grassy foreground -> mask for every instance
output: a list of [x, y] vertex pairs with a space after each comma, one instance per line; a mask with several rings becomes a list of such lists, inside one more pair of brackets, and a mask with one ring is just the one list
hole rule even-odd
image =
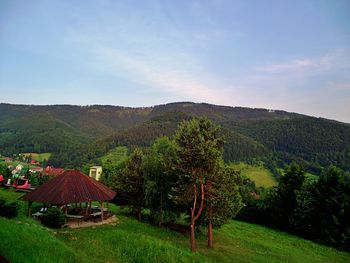
[[[330, 248], [284, 233], [272, 230], [265, 227], [236, 221], [233, 220], [222, 228], [214, 231], [215, 249], [207, 249], [204, 235], [198, 237], [198, 252], [190, 254], [188, 237], [164, 228], [159, 228], [136, 220], [125, 215], [123, 211], [115, 206], [111, 205], [111, 209], [116, 213], [119, 219], [116, 224], [82, 229], [70, 229], [50, 230], [42, 226], [37, 222], [24, 216], [25, 206], [24, 204], [19, 217], [11, 220], [0, 218], [0, 254], [12, 262], [160, 262], [345, 262], [350, 262], [350, 254]], [[21, 195], [0, 189], [0, 199], [15, 199]]]

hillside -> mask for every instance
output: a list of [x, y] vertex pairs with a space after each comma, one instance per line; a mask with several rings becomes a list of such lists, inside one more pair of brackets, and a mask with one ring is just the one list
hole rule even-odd
[[344, 123], [282, 111], [273, 111], [265, 109], [255, 109], [183, 102], [140, 108], [133, 108], [103, 105], [83, 106], [60, 105], [42, 106], [0, 104], [0, 153], [4, 155], [21, 152], [52, 152], [50, 163], [57, 166], [80, 167], [87, 162], [105, 155], [108, 151], [118, 146], [148, 146], [159, 136], [172, 136], [178, 125], [182, 120], [187, 120], [195, 116], [206, 116], [221, 126], [226, 139], [224, 148], [226, 161], [250, 161], [254, 159], [272, 160], [280, 166], [293, 160], [300, 162], [311, 172], [318, 173], [322, 167], [334, 164], [344, 169], [350, 170], [350, 125]]
[[[117, 216], [119, 220], [116, 225], [99, 226], [90, 228], [50, 230], [44, 227], [34, 220], [24, 217], [25, 209], [21, 210], [19, 217], [11, 220], [0, 218], [0, 237], [2, 241], [0, 248], [0, 254], [12, 262], [91, 262], [92, 258], [94, 262], [243, 262], [332, 262], [336, 263], [349, 262], [350, 254], [327, 247], [281, 232], [276, 231], [260, 226], [232, 220], [222, 228], [214, 231], [215, 245], [214, 249], [207, 249], [205, 237], [201, 235], [198, 240], [198, 252], [190, 254], [188, 237], [165, 228], [159, 228], [144, 222], [139, 222], [111, 203], [110, 208]], [[22, 195], [18, 193], [13, 193], [0, 189], [0, 199], [14, 200]]]

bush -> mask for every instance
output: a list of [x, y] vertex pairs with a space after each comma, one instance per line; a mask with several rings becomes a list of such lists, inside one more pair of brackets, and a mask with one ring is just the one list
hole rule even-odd
[[65, 216], [61, 209], [53, 207], [54, 208], [49, 208], [47, 212], [42, 216], [42, 220], [41, 222], [45, 225], [52, 228], [60, 228], [65, 222]]
[[17, 216], [19, 211], [19, 207], [18, 203], [14, 202], [10, 202], [6, 203], [5, 200], [0, 200], [0, 216], [1, 216], [9, 218], [13, 218]]

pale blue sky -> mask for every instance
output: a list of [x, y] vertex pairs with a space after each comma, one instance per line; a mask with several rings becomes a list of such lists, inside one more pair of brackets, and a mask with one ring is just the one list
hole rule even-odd
[[34, 104], [106, 104], [128, 106], [147, 106], [177, 101], [192, 101], [234, 106], [260, 107], [286, 110], [350, 122], [350, 0], [283, 1], [247, 0], [242, 1], [224, 0], [192, 1], [138, 1], [106, 1], [0, 0], [0, 102]]

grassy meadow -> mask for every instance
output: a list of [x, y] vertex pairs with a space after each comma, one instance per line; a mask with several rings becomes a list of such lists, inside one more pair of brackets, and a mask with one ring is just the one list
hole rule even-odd
[[[25, 217], [26, 204], [20, 201], [22, 207], [19, 216], [13, 219], [0, 218], [0, 254], [12, 262], [147, 262], [321, 262], [350, 262], [350, 254], [327, 247], [281, 232], [257, 225], [232, 220], [222, 228], [214, 230], [214, 249], [207, 249], [204, 234], [197, 234], [198, 253], [189, 253], [189, 237], [165, 228], [156, 227], [128, 216], [127, 211], [111, 204], [109, 209], [118, 216], [118, 222], [110, 225], [76, 229], [63, 228], [58, 230], [52, 230], [43, 226], [35, 220]], [[0, 189], [0, 199], [16, 200], [23, 194]], [[201, 229], [201, 233], [205, 233], [205, 229]]]
[[242, 175], [247, 177], [254, 181], [257, 187], [270, 187], [275, 186], [278, 184], [276, 180], [270, 171], [262, 166], [254, 166], [242, 162], [238, 163], [234, 163], [230, 165], [236, 169], [236, 170], [241, 172]]
[[123, 161], [127, 157], [128, 153], [128, 148], [124, 146], [119, 146], [112, 149], [105, 155], [100, 158], [103, 166], [104, 165], [117, 164]]

